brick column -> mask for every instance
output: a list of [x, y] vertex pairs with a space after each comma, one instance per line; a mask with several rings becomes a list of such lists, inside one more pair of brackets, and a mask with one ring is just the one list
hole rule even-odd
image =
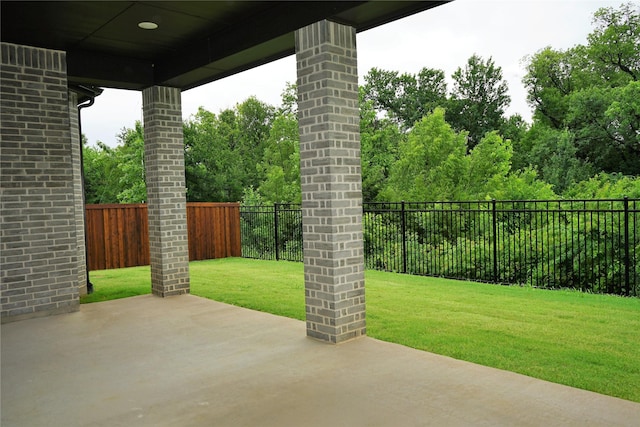
[[65, 52], [37, 48], [1, 42], [0, 114], [0, 191], [1, 195], [0, 220], [0, 298], [2, 322], [74, 311], [79, 309], [78, 271], [79, 257], [76, 223], [76, 196], [74, 192], [74, 181]]
[[143, 91], [143, 106], [146, 180], [147, 189], [151, 267], [152, 293], [162, 297], [190, 293], [185, 179], [183, 133], [181, 110], [181, 91], [175, 88], [154, 86]]
[[78, 100], [77, 94], [73, 92], [69, 92], [68, 97], [71, 145], [71, 156], [73, 176], [74, 204], [74, 213], [77, 244], [78, 268], [78, 289], [81, 296], [87, 294], [87, 279], [85, 241], [85, 230], [84, 211], [85, 207], [84, 198], [84, 187], [82, 179], [81, 150], [79, 129]]
[[296, 31], [296, 50], [302, 198], [307, 335], [330, 343], [339, 343], [365, 334], [364, 260], [363, 255], [360, 144], [357, 75], [356, 40], [355, 29], [325, 20]]

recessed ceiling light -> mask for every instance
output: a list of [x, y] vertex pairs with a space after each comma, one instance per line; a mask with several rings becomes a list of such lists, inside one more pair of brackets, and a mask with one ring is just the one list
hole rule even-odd
[[138, 27], [142, 29], [149, 30], [154, 30], [158, 28], [158, 24], [154, 22], [147, 21], [143, 21], [143, 22], [138, 23]]

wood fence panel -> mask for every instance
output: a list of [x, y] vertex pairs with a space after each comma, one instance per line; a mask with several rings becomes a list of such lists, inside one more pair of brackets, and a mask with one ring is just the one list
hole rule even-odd
[[187, 204], [187, 216], [189, 235], [189, 252], [190, 260], [199, 260], [241, 256], [241, 251], [239, 247], [240, 238], [239, 215], [239, 203], [201, 203], [193, 202]]
[[[144, 265], [149, 265], [150, 261], [147, 204], [110, 204], [106, 205], [86, 205], [86, 229], [88, 241], [89, 263], [89, 271]], [[187, 203], [187, 222], [189, 238], [189, 260], [200, 260], [236, 256], [241, 256], [239, 203]]]
[[225, 212], [227, 220], [227, 230], [230, 230], [227, 236], [230, 253], [232, 257], [242, 257], [241, 240], [240, 208], [240, 204], [236, 204], [236, 206], [230, 206], [225, 209]]
[[89, 270], [99, 270], [106, 269], [106, 263], [104, 230], [103, 209], [91, 209], [91, 206], [87, 206], [86, 213], [86, 224], [87, 246], [89, 261]]
[[[123, 215], [123, 221], [126, 225], [126, 232], [122, 233], [122, 238], [119, 239], [123, 248], [123, 264], [128, 266], [143, 265], [148, 265], [150, 261], [148, 230], [148, 222], [146, 204], [144, 207], [139, 209], [126, 209], [121, 211]], [[128, 250], [130, 249], [137, 248], [137, 250]]]
[[111, 209], [106, 207], [102, 212], [103, 219], [102, 223], [104, 228], [103, 228], [102, 232], [104, 240], [103, 247], [104, 251], [105, 263], [105, 269], [110, 269], [114, 268], [112, 260], [113, 260], [112, 246], [111, 241]]
[[87, 224], [86, 222], [87, 231], [89, 260], [89, 270], [95, 270], [119, 268], [141, 265], [148, 265], [150, 261], [148, 235], [147, 206], [143, 204], [107, 204], [103, 205], [86, 205]]

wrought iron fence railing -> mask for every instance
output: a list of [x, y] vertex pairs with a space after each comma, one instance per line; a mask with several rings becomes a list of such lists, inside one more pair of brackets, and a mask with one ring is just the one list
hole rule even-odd
[[[626, 198], [601, 200], [486, 201], [367, 203], [363, 204], [363, 227], [365, 260], [366, 268], [395, 272], [509, 284], [520, 284], [548, 288], [572, 288], [590, 292], [637, 295], [640, 281], [640, 200]], [[302, 261], [302, 218], [299, 205], [278, 204], [271, 206], [245, 206], [241, 208], [242, 256], [251, 258]]]
[[292, 204], [276, 204], [272, 205], [250, 206], [241, 206], [240, 212], [242, 257], [251, 258], [273, 260], [303, 261], [302, 242], [302, 216], [300, 205]]

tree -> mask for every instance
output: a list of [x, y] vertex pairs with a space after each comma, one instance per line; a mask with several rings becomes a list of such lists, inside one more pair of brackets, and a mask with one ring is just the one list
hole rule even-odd
[[255, 166], [262, 160], [265, 147], [265, 143], [268, 138], [275, 112], [275, 108], [263, 102], [252, 96], [236, 106], [237, 116], [237, 133], [238, 137], [237, 144], [234, 149], [238, 154], [240, 158], [244, 175], [243, 184], [244, 188], [251, 186], [258, 187], [264, 178], [260, 170]]
[[553, 190], [551, 185], [538, 178], [537, 170], [530, 168], [526, 168], [523, 170], [513, 172], [507, 176], [501, 187], [493, 190], [488, 198], [499, 200], [549, 200], [556, 199], [557, 195]]
[[555, 190], [558, 194], [562, 194], [565, 190], [576, 183], [590, 178], [594, 173], [592, 164], [586, 160], [582, 160], [576, 156], [578, 149], [576, 145], [574, 134], [566, 130], [559, 132], [555, 132], [555, 136], [552, 134], [550, 142], [556, 146], [551, 152], [551, 156], [547, 156], [547, 160], [541, 168], [542, 178], [547, 182], [553, 185]]
[[193, 118], [184, 123], [185, 163], [186, 184], [188, 201], [206, 201], [210, 202], [237, 201], [241, 199], [244, 187], [245, 177], [240, 156], [236, 148], [238, 137], [236, 115], [233, 110], [224, 110], [217, 116], [201, 107]]
[[[609, 8], [601, 8], [594, 15], [593, 23], [595, 24], [595, 30], [588, 35], [589, 55], [595, 64], [599, 64], [603, 68], [602, 75], [609, 75], [621, 72], [634, 81], [640, 80], [640, 7], [636, 4], [629, 3], [621, 5], [619, 9]], [[616, 83], [613, 84], [618, 86], [626, 82]]]
[[297, 100], [297, 85], [289, 82], [285, 84], [285, 88], [281, 94], [282, 105], [278, 109], [277, 113], [284, 114], [292, 114], [296, 117], [298, 109]]
[[630, 149], [630, 156], [640, 156], [640, 81], [633, 81], [615, 91], [614, 96], [614, 100], [609, 105], [605, 113], [605, 117], [608, 123], [608, 130], [616, 142]]
[[505, 138], [511, 140], [514, 146], [523, 139], [525, 135], [529, 128], [529, 124], [518, 114], [514, 114], [507, 119], [503, 124], [500, 130], [500, 134]]
[[143, 131], [141, 122], [137, 121], [133, 129], [122, 128], [121, 133], [117, 136], [118, 144], [114, 149], [101, 142], [97, 142], [97, 147], [83, 147], [83, 155], [85, 182], [85, 196], [87, 204], [122, 203], [141, 203], [147, 200], [146, 193]]
[[456, 133], [444, 119], [444, 112], [443, 108], [436, 108], [433, 113], [426, 116], [414, 126], [409, 133], [406, 141], [400, 145], [398, 159], [393, 166], [389, 178], [389, 184], [385, 189], [382, 196], [385, 200], [397, 201], [406, 200], [414, 201], [421, 200], [455, 200], [457, 189], [465, 185], [468, 168], [466, 153], [466, 133]]
[[96, 147], [88, 146], [83, 146], [84, 182], [86, 204], [95, 204], [118, 203], [117, 196], [120, 190], [118, 165], [113, 150], [102, 142], [98, 141]]
[[496, 131], [488, 132], [473, 149], [467, 153], [467, 132], [457, 132], [444, 120], [445, 110], [438, 108], [431, 114], [425, 117], [409, 132], [407, 140], [400, 145], [398, 159], [391, 169], [388, 184], [381, 195], [384, 200], [399, 201], [452, 201], [498, 199], [551, 198], [556, 197], [550, 186], [538, 179], [535, 170], [529, 168], [512, 174], [511, 165], [513, 148], [510, 140], [503, 139]]
[[503, 78], [501, 68], [496, 66], [491, 57], [486, 61], [474, 54], [469, 59], [464, 69], [459, 67], [452, 76], [454, 82], [447, 112], [447, 121], [458, 131], [467, 131], [469, 139], [468, 145], [471, 150], [488, 132], [501, 129], [505, 122], [504, 115], [505, 109], [510, 103], [510, 98], [507, 93], [508, 89], [507, 83]]
[[118, 203], [142, 203], [147, 200], [145, 164], [144, 159], [144, 132], [140, 121], [136, 121], [133, 129], [123, 128], [118, 138], [122, 143], [115, 152], [117, 161], [117, 166], [120, 172], [120, 191], [117, 196]]
[[568, 189], [566, 193], [568, 197], [580, 199], [608, 199], [612, 198], [619, 199], [626, 197], [640, 199], [640, 177], [631, 177], [620, 174], [614, 174], [600, 173], [589, 179], [577, 183]]
[[272, 123], [275, 111], [274, 107], [260, 101], [253, 96], [231, 109], [223, 110], [217, 115], [202, 108], [189, 120], [184, 123], [185, 159], [185, 167], [187, 186], [187, 201], [238, 201], [242, 199], [244, 189], [251, 187], [257, 188], [264, 178], [263, 171], [256, 166], [262, 161], [266, 142]]
[[360, 132], [361, 140], [362, 188], [363, 200], [368, 202], [377, 200], [380, 193], [386, 186], [392, 166], [397, 161], [399, 146], [405, 137], [396, 123], [387, 118], [378, 118], [372, 100], [365, 100], [362, 88], [360, 94]]
[[635, 113], [638, 103], [635, 97], [637, 89], [636, 82], [630, 82], [621, 87], [610, 87], [610, 83], [615, 80], [620, 81], [620, 76], [601, 77], [587, 76], [587, 70], [579, 69], [580, 63], [575, 60], [575, 50], [562, 53], [547, 49], [534, 56], [529, 66], [529, 72], [524, 81], [528, 87], [530, 104], [535, 107], [534, 121], [560, 131], [567, 129], [574, 135], [575, 155], [581, 161], [593, 164], [596, 169], [602, 171], [635, 174], [640, 172], [636, 158], [638, 154], [638, 117]]
[[535, 124], [527, 135], [526, 139], [535, 141], [526, 155], [528, 160], [527, 165], [535, 168], [541, 179], [552, 185], [556, 193], [561, 194], [569, 187], [576, 183], [589, 178], [594, 174], [592, 165], [588, 162], [581, 160], [576, 156], [577, 150], [574, 134], [567, 130], [557, 130], [542, 124]]
[[371, 101], [373, 109], [385, 115], [404, 129], [409, 129], [420, 119], [437, 107], [446, 105], [446, 84], [443, 70], [424, 68], [415, 75], [407, 73], [401, 74], [396, 71], [389, 71], [372, 68], [364, 78], [366, 84], [362, 86], [363, 101]]
[[547, 47], [528, 58], [527, 73], [523, 79], [524, 84], [528, 91], [527, 100], [534, 110], [534, 120], [547, 124], [555, 128], [560, 128], [564, 125], [569, 101], [567, 97], [574, 89], [572, 57], [571, 52], [556, 51], [550, 47]]
[[468, 181], [467, 188], [459, 192], [458, 200], [486, 199], [493, 198], [495, 191], [502, 188], [507, 177], [511, 171], [511, 160], [513, 153], [513, 148], [510, 141], [502, 138], [495, 130], [486, 134], [468, 155], [469, 161]]
[[567, 129], [573, 134], [577, 157], [580, 161], [592, 164], [595, 171], [614, 172], [635, 175], [640, 174], [640, 164], [637, 160], [640, 153], [640, 117], [638, 105], [638, 77], [640, 73], [640, 9], [629, 4], [623, 5], [618, 9], [604, 7], [594, 14], [595, 29], [588, 37], [587, 46], [578, 45], [566, 51], [556, 51], [550, 48], [546, 48], [532, 56], [527, 67], [528, 72], [523, 81], [528, 89], [528, 100], [534, 108], [534, 119], [559, 131]]
[[301, 203], [299, 134], [298, 122], [294, 113], [281, 111], [273, 122], [266, 143], [262, 162], [257, 166], [264, 178], [258, 189], [264, 200], [273, 203]]
[[583, 160], [592, 162], [600, 171], [611, 172], [619, 172], [629, 175], [635, 175], [640, 174], [640, 118], [640, 82], [632, 81], [625, 86], [612, 88], [600, 87], [594, 87], [576, 92], [570, 97], [571, 102], [567, 114], [566, 126], [576, 134], [577, 156]]

